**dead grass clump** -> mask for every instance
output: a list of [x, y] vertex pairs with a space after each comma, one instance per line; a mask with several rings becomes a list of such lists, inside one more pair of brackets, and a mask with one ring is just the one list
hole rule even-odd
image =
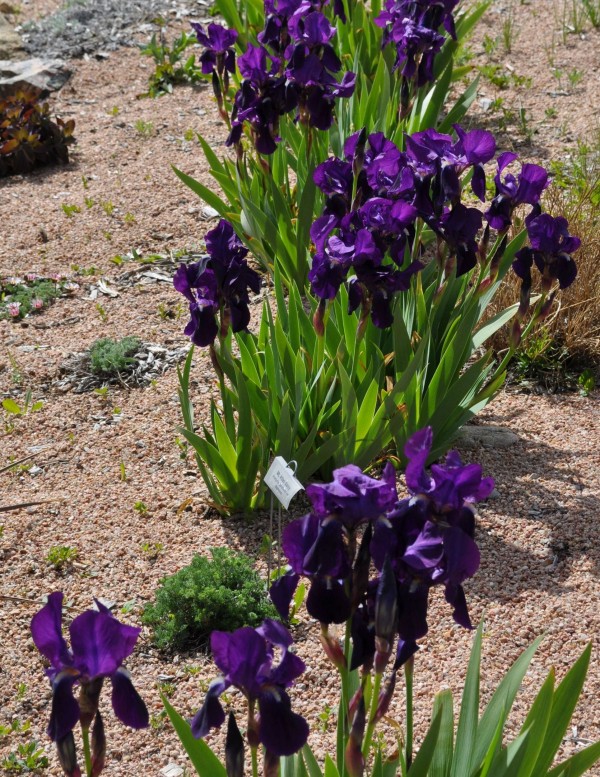
[[[578, 269], [577, 279], [569, 288], [559, 293], [553, 312], [531, 337], [543, 337], [550, 345], [568, 354], [568, 360], [572, 365], [600, 367], [600, 129], [592, 146], [580, 144], [574, 158], [552, 164], [553, 182], [544, 196], [544, 210], [555, 216], [564, 216], [569, 221], [569, 232], [581, 238], [581, 248], [573, 255]], [[520, 280], [511, 272], [498, 293], [494, 306], [501, 310], [519, 299]], [[498, 352], [507, 348], [509, 330], [505, 329], [498, 334], [493, 346]], [[539, 290], [534, 286], [533, 293]]]

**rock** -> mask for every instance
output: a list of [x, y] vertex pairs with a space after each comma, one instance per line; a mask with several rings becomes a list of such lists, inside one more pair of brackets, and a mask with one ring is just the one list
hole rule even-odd
[[160, 774], [164, 777], [181, 777], [184, 773], [182, 768], [176, 764], [170, 763], [161, 770]]
[[33, 87], [40, 90], [43, 95], [47, 95], [50, 91], [58, 91], [68, 80], [73, 73], [62, 60], [53, 60], [45, 61], [37, 58], [18, 61], [14, 60], [0, 60], [0, 94], [6, 93], [20, 87]]
[[495, 426], [467, 426], [462, 428], [456, 438], [456, 444], [460, 447], [470, 449], [481, 446], [492, 449], [500, 449], [509, 447], [519, 442], [519, 436], [510, 430]]
[[24, 49], [19, 35], [8, 21], [4, 15], [0, 14], [0, 60], [9, 59], [22, 59], [28, 57]]

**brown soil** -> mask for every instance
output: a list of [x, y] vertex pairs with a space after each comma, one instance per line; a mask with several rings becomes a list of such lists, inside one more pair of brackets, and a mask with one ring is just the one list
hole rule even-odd
[[[0, 740], [0, 759], [34, 737], [50, 757], [49, 775], [61, 774], [53, 749], [45, 734], [51, 696], [28, 625], [46, 593], [63, 589], [73, 615], [89, 607], [97, 595], [129, 610], [120, 618], [138, 626], [142, 604], [151, 599], [160, 579], [187, 564], [193, 554], [223, 543], [257, 556], [268, 518], [218, 520], [207, 514], [206, 494], [191, 457], [184, 462], [175, 441], [179, 419], [176, 372], [172, 369], [147, 388], [110, 387], [108, 394], [61, 392], [54, 385], [64, 360], [101, 337], [133, 335], [170, 349], [184, 347], [185, 310], [168, 282], [119, 283], [119, 277], [135, 263], [116, 266], [110, 258], [136, 249], [143, 254], [197, 248], [210, 225], [201, 202], [177, 180], [171, 164], [211, 184], [198, 143], [184, 139], [187, 130], [200, 131], [219, 152], [226, 134], [207, 89], [180, 88], [158, 100], [137, 100], [145, 88], [151, 64], [135, 50], [122, 49], [103, 61], [76, 61], [74, 79], [52, 101], [56, 114], [78, 122], [71, 164], [0, 182], [2, 241], [0, 245], [0, 274], [68, 273], [80, 283], [79, 292], [20, 324], [1, 321], [0, 390], [22, 402], [27, 389], [45, 403], [40, 411], [15, 419], [13, 432], [5, 434], [3, 462], [32, 455], [26, 466], [1, 477], [0, 505], [49, 498], [53, 503], [2, 514], [0, 624], [3, 647], [0, 669], [0, 723], [31, 720], [31, 731]], [[551, 664], [560, 678], [600, 627], [600, 553], [597, 538], [600, 415], [597, 396], [537, 397], [505, 392], [479, 420], [516, 431], [520, 441], [509, 449], [467, 451], [496, 479], [498, 496], [481, 508], [478, 537], [482, 552], [482, 568], [466, 590], [474, 622], [486, 616], [482, 692], [486, 698], [516, 655], [539, 634], [547, 635], [526, 677], [516, 707], [516, 726]], [[508, 58], [517, 73], [533, 77], [530, 89], [506, 91], [505, 104], [517, 112], [521, 98], [537, 129], [533, 146], [525, 146], [512, 124], [503, 138], [531, 158], [559, 158], [594, 129], [599, 105], [599, 33], [587, 30], [584, 36], [555, 34], [555, 60], [563, 71], [581, 70], [585, 77], [571, 94], [555, 96], [543, 46], [557, 25], [546, 0], [512, 5], [518, 37]], [[187, 763], [176, 737], [160, 717], [159, 683], [167, 677], [174, 687], [172, 702], [182, 714], [190, 715], [200, 705], [215, 668], [200, 654], [166, 658], [158, 654], [145, 631], [128, 666], [154, 717], [155, 728], [133, 733], [120, 726], [107, 708], [107, 776], [130, 777], [141, 773], [158, 776], [167, 763]], [[437, 596], [432, 604], [431, 631], [416, 659], [417, 731], [427, 722], [434, 692], [445, 686], [461, 691], [471, 636], [454, 625], [448, 608]], [[298, 651], [309, 667], [294, 695], [294, 704], [312, 720], [336, 705], [338, 685], [318, 645], [316, 625], [306, 622], [297, 630]], [[567, 754], [600, 737], [600, 670], [595, 647], [590, 673], [561, 754]], [[200, 355], [193, 370], [198, 411], [204, 413], [215, 378]], [[71, 546], [79, 553], [71, 569], [59, 574], [45, 560], [52, 546]], [[480, 65], [483, 34], [500, 35], [497, 18], [509, 5], [497, 2], [484, 21], [473, 46]], [[319, 752], [332, 745], [334, 713], [316, 726], [310, 741]], [[28, 17], [53, 8], [57, 3], [34, 0], [23, 7]], [[91, 293], [101, 278], [120, 293], [117, 297]], [[160, 542], [164, 549], [153, 561], [141, 546]], [[389, 715], [402, 721], [401, 691]], [[67, 218], [61, 204], [80, 206], [81, 212]], [[133, 509], [137, 500], [149, 506], [147, 515]], [[145, 121], [147, 137], [135, 127]], [[495, 96], [485, 83], [481, 93]], [[558, 116], [544, 118], [552, 106]]]

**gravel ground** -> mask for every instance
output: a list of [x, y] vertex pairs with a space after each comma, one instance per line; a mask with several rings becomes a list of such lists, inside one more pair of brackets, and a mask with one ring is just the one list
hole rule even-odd
[[[0, 631], [4, 648], [0, 665], [0, 724], [31, 721], [31, 731], [0, 738], [0, 760], [22, 743], [37, 738], [51, 760], [46, 775], [61, 774], [51, 745], [44, 735], [51, 695], [27, 627], [44, 594], [64, 589], [72, 616], [90, 606], [93, 595], [114, 601], [122, 619], [138, 626], [142, 604], [152, 598], [159, 581], [211, 547], [224, 544], [251, 553], [264, 570], [259, 549], [269, 518], [219, 520], [212, 517], [192, 459], [182, 460], [175, 439], [179, 416], [176, 373], [172, 368], [146, 388], [110, 387], [107, 396], [58, 390], [57, 381], [65, 361], [100, 337], [134, 335], [172, 351], [187, 346], [182, 331], [186, 318], [177, 296], [166, 281], [118, 281], [134, 260], [117, 267], [110, 259], [136, 250], [143, 254], [199, 250], [203, 233], [214, 224], [200, 202], [175, 179], [171, 163], [208, 183], [207, 168], [197, 143], [185, 140], [188, 130], [201, 131], [219, 153], [226, 133], [206, 89], [179, 88], [170, 96], [153, 101], [135, 99], [145, 90], [151, 64], [131, 47], [112, 52], [106, 61], [77, 61], [72, 81], [54, 99], [56, 114], [76, 120], [77, 141], [71, 164], [0, 182], [3, 239], [0, 243], [0, 274], [67, 272], [81, 285], [78, 291], [22, 325], [0, 320], [0, 392], [22, 402], [27, 390], [45, 404], [40, 411], [15, 419], [13, 432], [4, 436], [3, 461], [32, 455], [28, 463], [0, 479], [0, 504], [41, 499], [57, 501], [2, 515], [0, 606]], [[600, 627], [598, 535], [600, 396], [532, 396], [506, 391], [477, 421], [510, 429], [520, 438], [511, 448], [464, 450], [465, 457], [481, 461], [485, 473], [496, 478], [497, 496], [481, 507], [477, 534], [483, 565], [466, 592], [474, 622], [485, 616], [482, 693], [485, 699], [518, 653], [539, 634], [547, 635], [526, 677], [516, 707], [513, 731], [552, 664], [560, 678]], [[132, 734], [119, 725], [107, 708], [107, 777], [130, 777], [141, 772], [157, 777], [168, 763], [187, 763], [176, 738], [162, 718], [158, 687], [165, 676], [173, 686], [172, 702], [183, 715], [195, 711], [215, 670], [202, 654], [162, 657], [145, 631], [128, 666], [153, 715], [153, 728]], [[417, 733], [422, 732], [438, 688], [461, 690], [472, 636], [455, 626], [445, 602], [433, 597], [430, 633], [418, 653], [415, 684]], [[321, 754], [332, 744], [338, 686], [319, 646], [316, 625], [304, 620], [296, 629], [298, 652], [309, 666], [294, 694], [294, 706], [319, 722], [310, 741]], [[595, 646], [590, 673], [562, 754], [569, 753], [600, 737], [600, 667]], [[550, 123], [539, 122], [539, 144], [522, 152], [535, 157], [538, 147], [557, 157], [595, 128], [594, 97], [573, 96], [575, 103], [556, 103], [559, 111], [578, 108], [570, 141], [557, 139]], [[556, 48], [564, 63], [586, 69], [585, 90], [597, 89], [597, 32], [584, 39], [572, 37]], [[542, 22], [541, 1], [513, 7], [521, 30], [513, 56], [520, 69], [531, 71], [526, 45]], [[193, 368], [195, 401], [202, 417], [216, 378], [200, 353]], [[71, 568], [59, 574], [45, 560], [51, 546], [75, 547], [79, 555]], [[28, 19], [57, 8], [48, 0], [32, 1], [23, 8]], [[527, 98], [543, 112], [544, 86], [538, 89], [537, 72]], [[152, 560], [141, 546], [161, 542], [164, 550]], [[119, 292], [116, 298], [97, 291], [100, 279]], [[389, 715], [402, 721], [400, 692]], [[63, 203], [82, 207], [69, 219], [62, 208]], [[140, 499], [149, 507], [145, 516], [133, 508]]]

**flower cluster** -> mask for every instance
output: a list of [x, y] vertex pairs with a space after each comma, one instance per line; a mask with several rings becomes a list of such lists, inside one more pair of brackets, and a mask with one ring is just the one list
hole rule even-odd
[[[265, 29], [258, 35], [259, 45], [249, 44], [244, 54], [238, 58], [238, 65], [243, 81], [235, 96], [227, 145], [239, 146], [245, 124], [249, 126], [254, 146], [259, 153], [268, 155], [273, 153], [279, 140], [278, 129], [281, 116], [294, 111], [296, 120], [307, 126], [326, 130], [333, 124], [335, 99], [350, 96], [354, 91], [355, 75], [347, 71], [339, 82], [337, 77], [342, 65], [331, 43], [336, 31], [323, 13], [306, 0], [269, 0], [265, 4]], [[219, 106], [222, 110], [221, 81], [227, 89], [226, 71], [233, 72], [234, 56], [231, 47], [234, 31], [227, 31], [212, 24], [206, 33], [199, 24], [194, 26], [199, 40], [206, 48], [201, 58], [204, 72], [214, 72], [213, 83]]]
[[235, 233], [229, 221], [221, 220], [216, 228], [207, 233], [205, 239], [208, 255], [192, 265], [181, 264], [174, 277], [174, 287], [188, 299], [191, 318], [183, 332], [197, 345], [204, 346], [212, 344], [219, 331], [217, 320], [219, 315], [221, 335], [225, 335], [230, 325], [233, 331], [237, 332], [246, 328], [250, 320], [248, 288], [257, 293], [260, 288], [260, 276], [248, 266], [245, 258], [248, 252]]
[[402, 81], [402, 109], [404, 116], [409, 110], [410, 99], [415, 90], [434, 79], [434, 62], [445, 41], [445, 36], [439, 32], [442, 25], [446, 32], [456, 40], [453, 11], [459, 0], [386, 0], [385, 9], [375, 20], [376, 24], [384, 29], [382, 45], [392, 44], [396, 48], [395, 70], [400, 70]]
[[[341, 652], [327, 632], [327, 625], [351, 620], [353, 667], [374, 665], [380, 673], [390, 657], [394, 636], [399, 636], [394, 672], [417, 650], [416, 641], [427, 633], [427, 613], [429, 589], [442, 584], [456, 622], [467, 628], [471, 627], [462, 584], [478, 570], [480, 556], [474, 540], [474, 503], [488, 497], [494, 486], [492, 478], [482, 478], [481, 466], [475, 464], [463, 465], [457, 452], [451, 450], [444, 464], [432, 465], [430, 475], [424, 468], [432, 446], [432, 429], [426, 428], [413, 435], [406, 444], [406, 480], [409, 496], [399, 501], [396, 492], [394, 468], [387, 463], [381, 481], [368, 477], [353, 465], [336, 470], [331, 484], [309, 486], [306, 491], [314, 508], [311, 513], [290, 523], [283, 532], [282, 546], [289, 563], [289, 571], [272, 585], [271, 598], [284, 619], [301, 575], [311, 580], [306, 604], [309, 614], [322, 623], [324, 648], [335, 662], [343, 661]], [[368, 580], [372, 562], [378, 574], [375, 579]], [[360, 539], [358, 528], [365, 525]]]
[[[423, 267], [415, 240], [417, 218], [426, 224], [437, 237], [437, 260], [448, 275], [454, 269], [458, 277], [472, 270], [479, 260], [485, 262], [491, 227], [504, 237], [512, 222], [515, 209], [523, 204], [532, 206], [526, 222], [531, 246], [518, 253], [513, 268], [524, 281], [529, 302], [530, 269], [534, 263], [542, 271], [546, 292], [556, 279], [563, 289], [573, 281], [577, 272], [570, 255], [579, 247], [579, 239], [569, 236], [565, 219], [554, 219], [541, 212], [540, 199], [549, 179], [545, 168], [525, 163], [516, 177], [505, 169], [517, 158], [512, 152], [498, 156], [494, 196], [486, 212], [462, 203], [463, 179], [469, 173], [471, 192], [483, 203], [486, 198], [486, 175], [483, 167], [496, 155], [496, 141], [491, 133], [480, 129], [467, 132], [455, 124], [456, 139], [432, 129], [406, 136], [404, 152], [379, 132], [365, 137], [364, 131], [353, 134], [345, 143], [343, 159], [331, 158], [316, 167], [313, 180], [326, 196], [323, 215], [316, 219], [310, 231], [315, 248], [310, 276], [312, 292], [322, 301], [314, 323], [321, 332], [326, 301], [335, 298], [342, 283], [349, 282], [349, 313], [361, 306], [363, 319], [370, 314], [374, 324], [383, 329], [393, 322], [392, 305], [395, 293], [409, 288], [411, 277]], [[501, 258], [504, 244], [495, 252], [490, 265], [491, 281]]]
[[[472, 190], [481, 199], [485, 199], [485, 176], [483, 165], [494, 156], [496, 145], [491, 133], [479, 130], [466, 132], [456, 125], [457, 140], [430, 129], [406, 137], [406, 151], [401, 152], [395, 144], [380, 133], [365, 136], [364, 132], [354, 134], [345, 143], [343, 160], [332, 158], [316, 167], [314, 181], [327, 197], [323, 215], [313, 223], [310, 233], [316, 249], [309, 277], [313, 293], [322, 300], [334, 299], [341, 284], [350, 276], [350, 311], [362, 304], [363, 318], [370, 313], [375, 325], [384, 328], [392, 323], [391, 305], [395, 292], [409, 288], [411, 276], [422, 268], [421, 262], [405, 250], [414, 242], [416, 218], [422, 218], [445, 245], [449, 258], [456, 258], [457, 275], [463, 274], [475, 266], [477, 254], [476, 235], [482, 224], [481, 210], [461, 204], [461, 177], [466, 170], [472, 169]], [[383, 262], [387, 254], [392, 262]]]
[[[288, 631], [277, 621], [266, 619], [259, 628], [244, 627], [231, 633], [214, 630], [211, 635], [211, 648], [214, 660], [223, 675], [212, 682], [207, 693], [204, 703], [191, 722], [192, 733], [197, 738], [205, 737], [211, 728], [220, 727], [226, 718], [218, 697], [231, 686], [238, 688], [246, 698], [248, 706], [248, 724], [247, 735], [250, 746], [255, 749], [262, 743], [266, 751], [266, 759], [290, 755], [298, 751], [307, 741], [309, 728], [305, 718], [291, 711], [291, 702], [286, 690], [305, 671], [305, 664], [290, 650], [292, 639]], [[276, 649], [280, 657], [278, 663], [274, 663]]]
[[[121, 624], [100, 601], [96, 601], [97, 610], [89, 610], [76, 617], [70, 625], [71, 649], [62, 636], [62, 593], [56, 592], [48, 596], [48, 602], [33, 618], [31, 624], [32, 637], [37, 648], [50, 663], [47, 673], [52, 685], [52, 706], [48, 734], [56, 743], [61, 764], [68, 777], [75, 777], [80, 774], [76, 756], [73, 729], [78, 722], [86, 739], [92, 722], [92, 766], [94, 775], [100, 774], [104, 764], [106, 745], [102, 718], [98, 709], [100, 695], [105, 678], [109, 678], [112, 685], [112, 704], [115, 714], [124, 724], [137, 729], [147, 727], [149, 722], [147, 709], [134, 687], [122, 663], [133, 651], [140, 629]], [[78, 700], [73, 693], [75, 685], [79, 686]]]

